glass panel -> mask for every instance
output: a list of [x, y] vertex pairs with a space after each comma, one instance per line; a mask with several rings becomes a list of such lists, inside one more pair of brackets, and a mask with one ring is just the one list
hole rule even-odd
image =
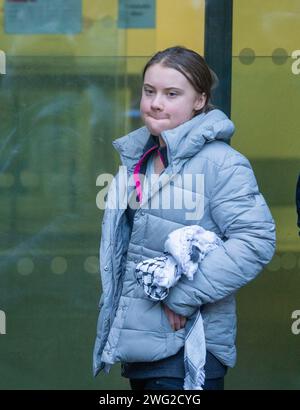
[[271, 208], [277, 226], [277, 251], [273, 260], [263, 273], [252, 283], [239, 292], [238, 300], [239, 304], [238, 361], [236, 369], [228, 376], [227, 387], [254, 389], [299, 389], [299, 338], [292, 331], [292, 313], [299, 309], [300, 267], [299, 238], [296, 223], [295, 194], [297, 177], [300, 171], [300, 142], [299, 135], [300, 121], [298, 113], [300, 90], [300, 76], [292, 71], [297, 61], [292, 56], [293, 51], [299, 49], [300, 28], [299, 24], [300, 12], [299, 2], [295, 0], [282, 2], [278, 0], [254, 1], [239, 0], [234, 2], [232, 104], [232, 118], [236, 125], [237, 131], [232, 141], [233, 146], [248, 157], [254, 169], [261, 190]]
[[137, 3], [151, 6], [146, 14], [135, 2], [123, 0], [56, 0], [49, 2], [38, 0], [33, 2], [0, 0], [1, 29], [0, 34], [0, 70], [6, 57], [6, 74], [1, 74], [0, 113], [0, 280], [0, 389], [89, 389], [128, 388], [128, 382], [120, 377], [120, 368], [115, 366], [109, 376], [100, 375], [96, 380], [92, 375], [92, 352], [96, 330], [97, 306], [101, 291], [98, 270], [98, 252], [102, 211], [96, 207], [96, 196], [100, 188], [96, 186], [97, 176], [103, 173], [115, 173], [120, 161], [111, 144], [112, 140], [141, 125], [138, 113], [142, 67], [149, 56], [157, 50], [179, 43], [203, 52], [204, 0], [147, 0]]
[[1, 283], [0, 290], [0, 309], [6, 313], [6, 336], [0, 335], [0, 388], [95, 388], [108, 387], [108, 378], [94, 380], [91, 371], [92, 348], [97, 318], [97, 306], [100, 290], [98, 271], [98, 251], [102, 211], [96, 207], [96, 176], [104, 172], [115, 172], [115, 163], [110, 142], [114, 136], [125, 132], [125, 102], [124, 85], [126, 76], [125, 35], [117, 27], [117, 1], [101, 1], [67, 2], [55, 0], [56, 10], [51, 2], [39, 1], [29, 4], [25, 2], [1, 2], [4, 10], [1, 38], [1, 47], [6, 55], [6, 74], [1, 76], [1, 90], [0, 133], [1, 137], [0, 218]]

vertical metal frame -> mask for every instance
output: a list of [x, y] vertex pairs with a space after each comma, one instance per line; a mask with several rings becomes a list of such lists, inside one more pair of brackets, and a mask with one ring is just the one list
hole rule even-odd
[[233, 0], [205, 0], [205, 43], [204, 48], [205, 58], [208, 64], [217, 75], [220, 83], [213, 93], [212, 102], [216, 107], [222, 109], [229, 117], [231, 112], [231, 87], [232, 65], [232, 24]]

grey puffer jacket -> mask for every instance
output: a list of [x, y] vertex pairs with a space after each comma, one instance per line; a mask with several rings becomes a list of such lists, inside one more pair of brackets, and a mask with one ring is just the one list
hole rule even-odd
[[[170, 232], [185, 225], [199, 224], [205, 229], [214, 232], [224, 240], [223, 245], [206, 255], [192, 281], [182, 277], [164, 301], [175, 312], [187, 317], [189, 322], [194, 320], [196, 311], [201, 308], [204, 325], [207, 349], [224, 364], [231, 367], [235, 364], [236, 356], [235, 342], [236, 330], [235, 292], [253, 279], [272, 258], [275, 247], [275, 228], [273, 219], [263, 197], [260, 193], [249, 161], [227, 144], [234, 131], [233, 123], [220, 110], [213, 110], [205, 114], [201, 114], [174, 129], [163, 132], [162, 136], [167, 146], [168, 166], [151, 191], [143, 195], [140, 208], [136, 211], [131, 235], [125, 212], [128, 198], [135, 188], [126, 182], [132, 175], [136, 165], [151, 142], [149, 131], [145, 126], [117, 140], [112, 143], [119, 153], [123, 164], [110, 187], [103, 220], [100, 253], [100, 265], [103, 293], [101, 297], [93, 364], [94, 375], [104, 368], [108, 372], [111, 365], [117, 362], [155, 361], [175, 354], [184, 345], [185, 329], [173, 331], [164, 312], [162, 303], [149, 300], [144, 294], [142, 287], [137, 284], [135, 273], [136, 264], [142, 260], [163, 254], [165, 240]], [[170, 206], [160, 206], [158, 201], [170, 198]]]

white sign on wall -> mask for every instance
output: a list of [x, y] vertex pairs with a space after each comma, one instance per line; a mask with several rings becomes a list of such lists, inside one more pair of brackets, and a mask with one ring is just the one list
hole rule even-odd
[[156, 26], [156, 0], [119, 0], [119, 8], [118, 27], [126, 29], [131, 28], [138, 28], [145, 29], [150, 28], [154, 29]]

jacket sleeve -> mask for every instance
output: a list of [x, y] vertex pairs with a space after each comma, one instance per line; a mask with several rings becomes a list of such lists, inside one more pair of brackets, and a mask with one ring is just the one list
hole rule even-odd
[[254, 278], [272, 258], [275, 248], [275, 225], [270, 211], [258, 189], [257, 183], [249, 161], [239, 153], [235, 154], [227, 159], [225, 164], [219, 171], [216, 182], [211, 195], [210, 204], [210, 212], [213, 219], [226, 239], [221, 246], [208, 254], [201, 263], [193, 279], [189, 280], [183, 275], [175, 287], [171, 289], [168, 296], [163, 302], [176, 313], [187, 317], [191, 316], [201, 305], [215, 302], [235, 292]]

